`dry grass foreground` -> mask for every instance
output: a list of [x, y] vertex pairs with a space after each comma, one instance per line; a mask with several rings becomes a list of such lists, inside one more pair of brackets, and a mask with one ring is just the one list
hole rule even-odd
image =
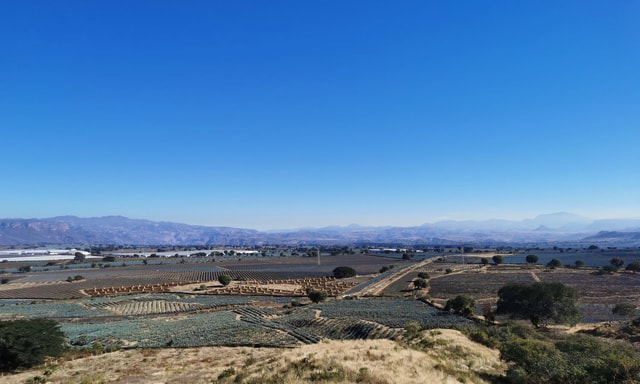
[[[424, 331], [422, 338], [430, 343], [430, 347], [419, 350], [388, 340], [339, 341], [327, 340], [315, 345], [306, 345], [292, 349], [281, 349], [238, 347], [213, 347], [178, 349], [126, 350], [101, 355], [86, 357], [60, 363], [48, 378], [46, 382], [91, 384], [104, 383], [143, 383], [148, 384], [173, 383], [297, 383], [320, 382], [361, 383], [488, 383], [482, 375], [503, 375], [507, 366], [500, 361], [498, 352], [471, 341], [459, 332], [451, 330]], [[13, 375], [0, 377], [1, 382], [7, 384], [22, 384], [36, 376], [42, 376], [44, 368]]]

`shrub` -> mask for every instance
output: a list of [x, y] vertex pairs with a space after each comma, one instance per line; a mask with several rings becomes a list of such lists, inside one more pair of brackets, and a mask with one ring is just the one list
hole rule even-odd
[[503, 256], [501, 255], [494, 255], [492, 258], [493, 261], [496, 265], [504, 263], [503, 262]]
[[64, 333], [60, 330], [59, 326], [55, 321], [47, 319], [19, 319], [21, 320], [5, 321], [0, 322], [0, 371], [12, 371], [19, 368], [29, 368], [44, 363], [45, 357], [58, 357], [64, 352]]
[[345, 266], [338, 266], [340, 267], [336, 267], [333, 271], [333, 276], [338, 279], [352, 277], [356, 275], [356, 271], [353, 268]]
[[317, 303], [324, 301], [327, 297], [327, 293], [323, 291], [312, 291], [308, 293], [308, 297], [312, 302]]
[[550, 268], [557, 268], [562, 266], [562, 262], [559, 259], [555, 258], [554, 258], [547, 263], [546, 266]]
[[627, 317], [632, 317], [635, 315], [636, 309], [636, 305], [629, 303], [618, 303], [612, 309], [612, 313], [616, 315], [619, 315]]
[[620, 258], [613, 258], [610, 260], [610, 264], [618, 268], [622, 267], [624, 264], [624, 260]]
[[413, 285], [415, 289], [423, 289], [428, 287], [428, 282], [424, 279], [420, 278], [418, 278], [413, 281]]
[[575, 263], [576, 268], [580, 268], [584, 266], [585, 264], [586, 263], [582, 260], [576, 260]]
[[634, 262], [629, 263], [625, 269], [629, 271], [631, 271], [635, 273], [638, 272], [640, 272], [640, 262], [636, 261]]
[[417, 278], [425, 279], [425, 280], [430, 278], [430, 275], [426, 272], [419, 272], [417, 276], [419, 277]]
[[457, 314], [468, 316], [473, 314], [473, 309], [475, 306], [475, 300], [471, 297], [467, 295], [459, 295], [454, 298], [447, 301], [445, 308], [448, 311], [452, 311]]
[[486, 265], [490, 263], [489, 262], [488, 258], [481, 258], [480, 262], [481, 262], [482, 265]]
[[537, 255], [531, 254], [529, 255], [527, 255], [525, 259], [527, 263], [531, 264], [535, 264], [538, 262], [539, 258]]
[[218, 281], [224, 286], [228, 286], [231, 283], [232, 279], [229, 275], [223, 274], [218, 277]]

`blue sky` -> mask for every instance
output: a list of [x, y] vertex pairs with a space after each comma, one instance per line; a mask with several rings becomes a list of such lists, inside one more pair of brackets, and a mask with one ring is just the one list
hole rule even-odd
[[640, 217], [640, 3], [633, 1], [532, 1], [528, 2], [438, 1], [23, 1], [0, 1], [0, 177], [0, 217], [26, 217], [122, 215], [135, 218], [266, 229], [332, 225], [414, 225], [445, 219], [523, 218], [565, 210], [593, 218]]

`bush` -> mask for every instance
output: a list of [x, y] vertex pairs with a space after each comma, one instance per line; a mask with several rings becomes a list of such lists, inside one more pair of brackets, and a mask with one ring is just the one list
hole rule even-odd
[[336, 267], [333, 271], [333, 276], [338, 279], [352, 277], [356, 275], [356, 271], [353, 268], [345, 266], [339, 266], [341, 267]]
[[531, 255], [527, 255], [525, 259], [527, 263], [531, 264], [535, 264], [538, 262], [539, 258], [538, 256], [534, 254], [529, 254]]
[[625, 269], [629, 271], [631, 271], [635, 273], [638, 272], [640, 272], [640, 262], [636, 261], [634, 262], [629, 263]]
[[430, 275], [426, 272], [419, 272], [417, 276], [418, 276], [418, 278], [424, 279], [426, 280], [430, 278]]
[[424, 279], [420, 278], [418, 278], [413, 281], [413, 285], [415, 289], [423, 289], [428, 287], [428, 282]]
[[308, 293], [308, 297], [312, 302], [317, 303], [324, 301], [327, 297], [328, 296], [326, 292], [322, 291], [311, 291]]
[[613, 315], [618, 315], [627, 317], [631, 317], [635, 316], [636, 309], [636, 305], [629, 303], [617, 303], [612, 310]]
[[557, 268], [562, 266], [562, 262], [559, 259], [555, 258], [554, 258], [547, 263], [546, 266], [550, 268]]
[[552, 383], [564, 384], [569, 383], [636, 383], [640, 378], [640, 353], [632, 345], [621, 343], [606, 343], [593, 336], [578, 334], [572, 334], [554, 339], [535, 339], [518, 337], [509, 339], [500, 345], [501, 358], [508, 362], [513, 363], [507, 371], [507, 381], [513, 383], [529, 383], [533, 384]]
[[503, 256], [501, 255], [494, 255], [492, 258], [493, 261], [496, 265], [504, 263], [503, 262]]
[[231, 283], [232, 279], [229, 275], [223, 274], [218, 277], [218, 281], [224, 286], [228, 286]]
[[21, 320], [5, 321], [0, 322], [0, 371], [11, 371], [21, 368], [29, 368], [44, 363], [45, 357], [58, 357], [64, 352], [64, 333], [60, 330], [59, 326], [55, 321], [46, 319], [19, 319]]
[[448, 311], [452, 311], [457, 314], [468, 316], [473, 314], [473, 310], [475, 306], [475, 300], [471, 297], [467, 295], [459, 295], [454, 298], [447, 301], [445, 308]]

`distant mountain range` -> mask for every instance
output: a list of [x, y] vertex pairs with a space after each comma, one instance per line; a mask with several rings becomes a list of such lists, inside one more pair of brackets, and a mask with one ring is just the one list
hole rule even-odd
[[523, 220], [445, 221], [410, 227], [371, 227], [355, 225], [264, 232], [250, 229], [202, 226], [165, 222], [158, 222], [115, 216], [88, 218], [66, 216], [43, 219], [0, 219], [0, 245], [107, 244], [151, 245], [228, 245], [241, 246], [264, 245], [345, 244], [446, 244], [473, 243], [492, 244], [590, 241], [595, 243], [640, 244], [640, 219], [618, 219], [594, 220], [568, 213], [554, 213]]

